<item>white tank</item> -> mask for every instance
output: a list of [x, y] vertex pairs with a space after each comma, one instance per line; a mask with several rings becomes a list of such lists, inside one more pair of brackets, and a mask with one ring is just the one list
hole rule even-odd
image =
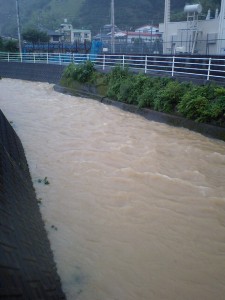
[[184, 10], [184, 12], [189, 13], [201, 13], [202, 11], [202, 5], [200, 4], [194, 4], [192, 5], [185, 5]]

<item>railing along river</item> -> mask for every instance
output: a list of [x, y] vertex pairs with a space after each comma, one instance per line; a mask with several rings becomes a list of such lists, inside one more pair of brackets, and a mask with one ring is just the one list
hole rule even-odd
[[74, 62], [76, 64], [81, 63], [87, 60], [91, 60], [98, 69], [105, 71], [117, 65], [121, 65], [123, 68], [128, 67], [135, 72], [143, 72], [146, 74], [165, 75], [175, 77], [189, 77], [204, 80], [215, 80], [224, 81], [225, 77], [225, 59], [218, 57], [214, 58], [210, 57], [195, 57], [173, 56], [166, 56], [162, 55], [156, 56], [142, 55], [92, 54], [64, 53], [12, 53], [0, 52], [0, 61], [30, 63], [39, 63], [54, 64], [67, 65]]

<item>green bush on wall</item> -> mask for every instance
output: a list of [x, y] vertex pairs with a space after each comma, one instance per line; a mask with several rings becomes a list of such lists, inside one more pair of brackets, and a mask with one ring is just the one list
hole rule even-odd
[[202, 86], [192, 86], [183, 96], [181, 100], [178, 105], [178, 112], [182, 115], [190, 119], [192, 119], [198, 122], [211, 122], [218, 121], [218, 125], [224, 123], [225, 103], [225, 88], [214, 85], [209, 85]]
[[94, 64], [90, 61], [88, 60], [83, 63], [77, 64], [71, 63], [65, 70], [62, 77], [65, 79], [72, 79], [81, 83], [90, 82], [93, 77], [93, 75], [95, 71]]
[[104, 74], [96, 71], [92, 62], [88, 61], [77, 65], [71, 63], [64, 72], [61, 84], [73, 87], [75, 82], [84, 83], [90, 83], [96, 86], [98, 90], [104, 91], [103, 95], [115, 100], [135, 105], [140, 108], [150, 108], [159, 111], [179, 115], [197, 122], [205, 122], [225, 127], [225, 88], [214, 84], [197, 85], [193, 83], [181, 83], [171, 78], [153, 77], [141, 73], [137, 75], [132, 74], [128, 69], [118, 65], [112, 69], [110, 73]]
[[[126, 89], [128, 88], [125, 87], [129, 85], [129, 81], [132, 77], [133, 76], [129, 73], [128, 68], [123, 69], [121, 66], [115, 66], [110, 73], [106, 75], [107, 77], [107, 84], [108, 88], [107, 93], [106, 95], [110, 98], [117, 100], [120, 100], [124, 102], [127, 102], [126, 95], [124, 94]], [[120, 86], [124, 84], [124, 88]], [[121, 91], [121, 96], [120, 94]]]

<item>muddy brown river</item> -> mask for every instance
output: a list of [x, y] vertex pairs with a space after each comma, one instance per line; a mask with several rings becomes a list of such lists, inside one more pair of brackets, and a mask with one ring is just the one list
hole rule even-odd
[[[8, 79], [2, 79], [0, 83], [0, 107], [18, 134], [24, 146], [36, 192], [42, 203], [40, 207], [64, 289], [68, 300], [221, 300], [225, 299], [225, 142], [208, 138], [183, 128], [177, 128], [146, 120], [140, 116], [92, 100], [56, 93], [50, 84]], [[38, 182], [46, 176], [50, 184], [46, 185]]]

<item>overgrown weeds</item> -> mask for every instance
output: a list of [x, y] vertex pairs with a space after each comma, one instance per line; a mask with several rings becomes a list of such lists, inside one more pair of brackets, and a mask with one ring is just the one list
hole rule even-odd
[[179, 115], [197, 122], [204, 122], [214, 124], [225, 127], [225, 88], [214, 84], [197, 85], [193, 83], [181, 83], [171, 78], [153, 77], [142, 74], [135, 75], [129, 71], [128, 67], [124, 68], [119, 65], [115, 67], [108, 74], [103, 74], [96, 71], [92, 62], [87, 61], [82, 64], [76, 65], [72, 64], [68, 66], [63, 75], [63, 80], [67, 81], [68, 85], [72, 85], [74, 81], [81, 83], [89, 83], [93, 84], [97, 87], [102, 87], [96, 89], [102, 91], [102, 96], [106, 96], [112, 99], [134, 105], [140, 108], [148, 108], [163, 112]]
[[71, 63], [65, 70], [62, 77], [64, 80], [67, 79], [72, 79], [81, 83], [84, 83], [92, 81], [95, 71], [94, 64], [89, 60], [86, 61], [78, 64]]

